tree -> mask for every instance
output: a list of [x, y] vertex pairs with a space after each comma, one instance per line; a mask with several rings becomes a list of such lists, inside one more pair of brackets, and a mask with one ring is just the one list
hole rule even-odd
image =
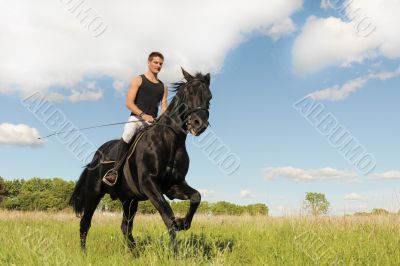
[[229, 202], [224, 201], [220, 201], [211, 205], [211, 210], [212, 214], [217, 215], [240, 215], [244, 213], [244, 208], [242, 208], [242, 207]]
[[257, 204], [252, 204], [245, 206], [244, 207], [247, 213], [251, 215], [268, 215], [268, 208], [265, 204], [259, 203], [255, 203]]
[[66, 181], [60, 178], [46, 179], [34, 178], [26, 181], [17, 179], [13, 180], [5, 181], [5, 198], [2, 203], [2, 207], [9, 209], [24, 210], [61, 210], [67, 208], [69, 198], [72, 193], [75, 183], [72, 181]]
[[[75, 185], [75, 181], [69, 181], [59, 178], [44, 179], [36, 177], [28, 180], [21, 179], [5, 180], [0, 175], [0, 208], [12, 210], [30, 210], [53, 211], [57, 211], [69, 208], [68, 202]], [[197, 213], [201, 213], [209, 215], [240, 215], [244, 214], [255, 215], [268, 215], [268, 207], [264, 204], [260, 203], [244, 206], [238, 205], [228, 202], [222, 201], [214, 203], [204, 201], [199, 204]], [[109, 195], [106, 195], [100, 202], [98, 206], [98, 210], [115, 211], [122, 211], [122, 206], [120, 202], [112, 199]], [[173, 211], [179, 216], [185, 215], [190, 207], [190, 201], [170, 201]], [[145, 214], [153, 214], [158, 212], [150, 201], [141, 201], [138, 207], [138, 213]]]
[[[380, 208], [375, 208], [370, 212], [355, 212], [354, 215], [357, 216], [362, 216], [379, 215], [389, 215], [391, 214], [388, 210]], [[400, 214], [400, 211], [397, 213]]]
[[172, 208], [174, 213], [178, 215], [185, 215], [189, 209], [190, 203], [189, 201], [172, 201], [171, 204], [171, 208]]
[[329, 203], [324, 194], [320, 193], [312, 192], [307, 192], [304, 204], [304, 208], [310, 212], [313, 216], [318, 216], [322, 214], [326, 214], [328, 212], [330, 203]]
[[211, 203], [209, 203], [206, 201], [202, 201], [199, 206], [198, 209], [198, 213], [207, 214], [207, 215], [212, 214], [211, 207]]
[[139, 201], [138, 211], [139, 213], [144, 214], [153, 214], [157, 213], [157, 210], [150, 201], [141, 201], [140, 203]]
[[379, 208], [374, 208], [371, 213], [373, 215], [387, 215], [391, 213], [385, 209]]
[[[103, 211], [108, 211], [113, 212], [120, 211], [122, 210], [122, 206], [120, 201], [118, 200], [112, 200], [109, 194], [106, 194], [101, 200], [97, 207], [98, 210]], [[124, 203], [127, 204], [129, 204], [129, 202]]]
[[6, 196], [6, 184], [3, 178], [0, 175], [0, 204], [2, 201]]
[[11, 180], [7, 180], [5, 181], [6, 191], [6, 196], [9, 197], [17, 197], [19, 194], [23, 184], [24, 184], [25, 181], [22, 179], [15, 179]]

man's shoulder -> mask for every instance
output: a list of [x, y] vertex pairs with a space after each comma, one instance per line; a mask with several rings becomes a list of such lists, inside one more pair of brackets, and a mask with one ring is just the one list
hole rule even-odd
[[136, 79], [142, 81], [143, 77], [143, 74], [139, 74], [141, 75], [137, 75], [133, 78]]
[[140, 86], [142, 82], [142, 75], [138, 75], [136, 76], [132, 79], [132, 83], [137, 85]]

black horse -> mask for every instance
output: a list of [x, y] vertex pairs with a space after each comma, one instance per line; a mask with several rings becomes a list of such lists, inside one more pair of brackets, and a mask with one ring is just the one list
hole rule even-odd
[[[80, 240], [81, 248], [85, 251], [86, 239], [91, 224], [91, 220], [95, 210], [102, 197], [107, 193], [114, 199], [119, 199], [123, 206], [123, 217], [121, 229], [131, 249], [136, 245], [132, 235], [133, 220], [138, 207], [138, 201], [149, 200], [159, 212], [168, 230], [171, 242], [175, 244], [176, 231], [189, 229], [194, 215], [201, 201], [200, 193], [188, 185], [185, 180], [189, 165], [189, 158], [185, 144], [188, 132], [198, 137], [209, 126], [209, 103], [212, 97], [209, 87], [210, 83], [210, 74], [203, 75], [198, 72], [194, 77], [182, 69], [185, 80], [174, 84], [176, 94], [167, 109], [154, 124], [145, 129], [141, 138], [137, 143], [133, 152], [126, 160], [124, 170], [125, 175], [119, 174], [119, 179], [116, 185], [110, 187], [102, 182], [102, 177], [113, 165], [104, 163], [104, 157], [108, 156], [116, 145], [118, 140], [107, 141], [96, 152], [93, 159], [86, 167], [82, 173], [74, 189], [70, 202], [76, 214], [81, 217], [80, 226]], [[171, 199], [190, 200], [190, 206], [185, 218], [176, 218], [164, 195]], [[125, 168], [131, 170], [125, 173]]]

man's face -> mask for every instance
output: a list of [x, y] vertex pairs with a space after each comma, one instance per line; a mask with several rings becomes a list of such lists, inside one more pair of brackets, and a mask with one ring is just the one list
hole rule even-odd
[[148, 66], [150, 71], [155, 74], [159, 73], [162, 67], [163, 63], [163, 59], [159, 57], [153, 57], [152, 59], [148, 61]]

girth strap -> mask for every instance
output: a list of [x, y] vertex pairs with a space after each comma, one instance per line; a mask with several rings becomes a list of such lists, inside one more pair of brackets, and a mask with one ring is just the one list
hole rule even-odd
[[136, 138], [134, 143], [131, 147], [128, 152], [129, 154], [125, 160], [125, 163], [123, 169], [123, 175], [125, 179], [127, 184], [131, 191], [135, 194], [139, 194], [138, 188], [139, 186], [137, 177], [134, 178], [132, 175], [129, 164], [129, 160], [135, 150], [137, 144], [144, 134], [144, 131], [143, 131], [139, 133], [140, 135]]

